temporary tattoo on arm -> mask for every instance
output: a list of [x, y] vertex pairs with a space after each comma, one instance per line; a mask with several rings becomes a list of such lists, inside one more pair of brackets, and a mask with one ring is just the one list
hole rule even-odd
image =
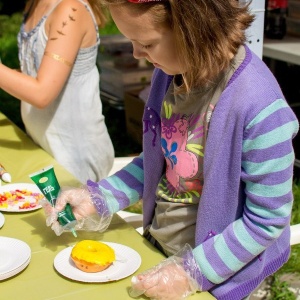
[[73, 65], [73, 64], [62, 57], [60, 55], [46, 51], [45, 53], [44, 51], [44, 55], [47, 56], [48, 56], [54, 59], [55, 60], [65, 64], [66, 65], [70, 67]]
[[62, 31], [58, 30], [57, 29], [57, 33], [61, 35], [65, 35]]
[[[61, 27], [61, 29], [56, 30], [56, 32], [59, 36], [63, 36], [67, 35], [63, 32], [64, 27], [68, 25], [68, 22], [67, 21], [63, 21]], [[68, 17], [70, 21], [75, 22], [76, 20], [74, 16], [73, 15], [69, 15]], [[58, 37], [56, 36], [52, 37], [48, 40], [52, 40], [53, 41], [58, 39]], [[76, 13], [77, 11], [77, 9], [75, 8], [71, 8], [72, 10], [72, 12]]]

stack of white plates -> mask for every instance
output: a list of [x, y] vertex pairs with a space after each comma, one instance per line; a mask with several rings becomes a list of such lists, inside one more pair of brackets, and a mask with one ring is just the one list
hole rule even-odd
[[30, 261], [31, 257], [31, 250], [29, 246], [24, 242], [20, 240], [12, 238], [6, 237], [0, 237], [0, 280], [3, 280], [13, 276], [19, 273], [26, 268]]
[[0, 228], [4, 225], [5, 219], [2, 213], [0, 213]]

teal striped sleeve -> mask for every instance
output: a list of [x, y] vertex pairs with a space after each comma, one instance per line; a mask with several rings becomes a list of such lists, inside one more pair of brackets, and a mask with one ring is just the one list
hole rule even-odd
[[134, 204], [142, 198], [144, 183], [143, 156], [142, 152], [138, 157], [134, 158], [132, 162], [131, 162], [122, 169], [111, 176], [107, 178], [102, 180], [98, 183], [99, 189], [102, 194], [109, 205], [111, 213], [114, 213], [129, 206]]
[[274, 242], [289, 224], [293, 200], [292, 188], [294, 153], [292, 143], [292, 139], [298, 131], [299, 125], [292, 115], [290, 110], [284, 100], [279, 99], [264, 109], [250, 122], [246, 128], [242, 150], [242, 162], [241, 179], [245, 184], [245, 202], [242, 216], [227, 227], [224, 231], [205, 241], [193, 250], [197, 262], [204, 277], [214, 284], [218, 284], [225, 281], [249, 263]]

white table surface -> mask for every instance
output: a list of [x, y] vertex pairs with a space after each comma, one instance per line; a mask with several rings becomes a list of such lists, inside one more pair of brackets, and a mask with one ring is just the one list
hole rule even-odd
[[290, 63], [298, 65], [300, 65], [300, 38], [289, 36], [285, 36], [282, 40], [268, 39], [264, 38], [263, 49], [263, 56], [278, 60], [284, 61]]

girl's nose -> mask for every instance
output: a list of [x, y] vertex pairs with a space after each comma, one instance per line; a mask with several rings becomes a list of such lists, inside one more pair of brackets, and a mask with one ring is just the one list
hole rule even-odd
[[139, 59], [144, 58], [146, 57], [146, 53], [145, 52], [141, 46], [133, 45], [133, 56], [135, 59]]

